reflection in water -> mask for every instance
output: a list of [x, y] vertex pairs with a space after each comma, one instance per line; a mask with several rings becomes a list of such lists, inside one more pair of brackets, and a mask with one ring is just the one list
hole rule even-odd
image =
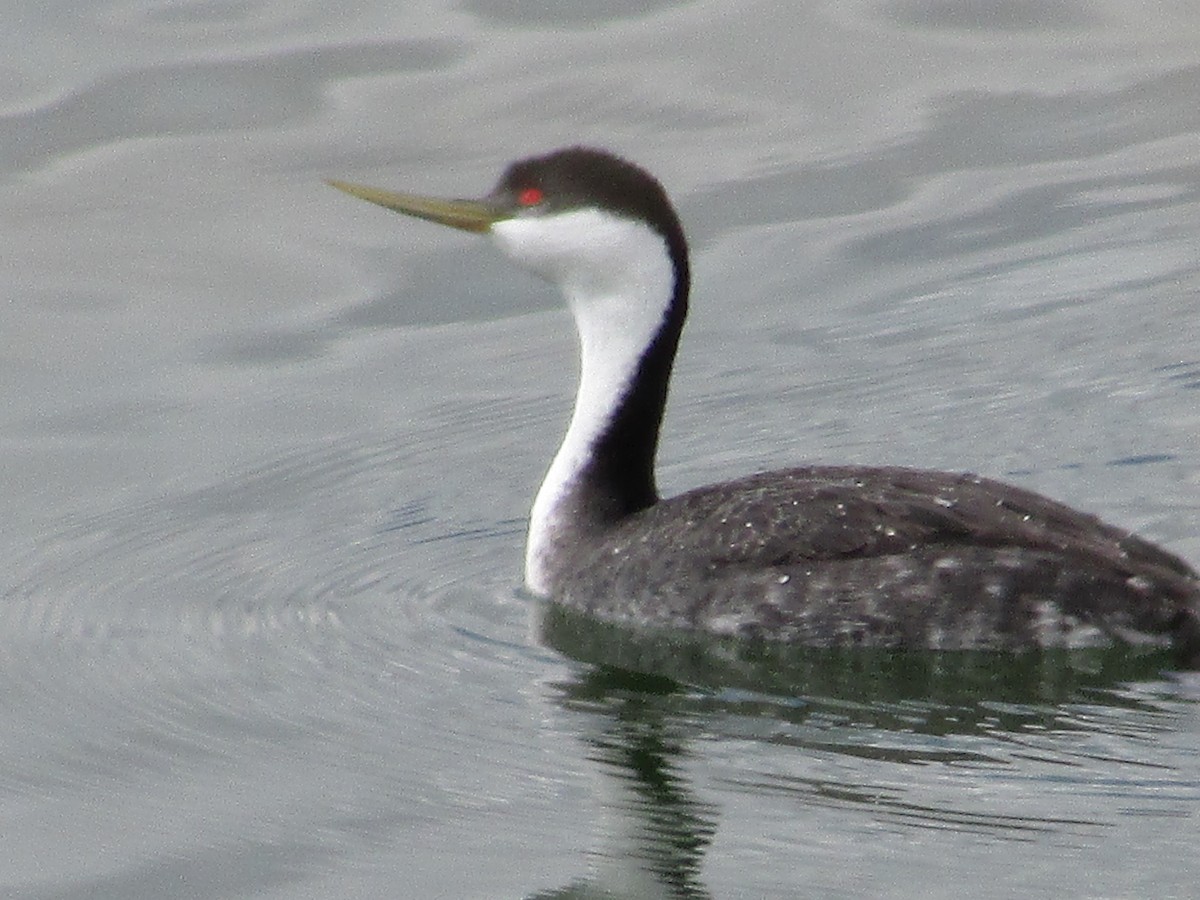
[[[962, 714], [985, 698], [996, 704], [1053, 704], [1077, 699], [1089, 690], [1103, 690], [1123, 682], [1158, 680], [1173, 662], [1169, 652], [1138, 652], [1123, 648], [1031, 652], [1026, 654], [977, 651], [937, 652], [814, 648], [713, 638], [705, 635], [632, 629], [597, 621], [554, 605], [546, 605], [542, 619], [542, 640], [571, 659], [604, 667], [659, 676], [681, 683], [722, 691], [741, 690], [773, 698], [806, 697], [836, 697], [842, 704], [866, 704], [882, 717], [877, 724], [886, 727], [888, 715], [896, 714], [907, 723], [909, 711], [897, 712], [897, 705], [918, 701], [945, 710], [953, 708], [951, 731], [962, 728]], [[796, 706], [774, 699], [784, 717]]]
[[607, 787], [614, 788], [604, 796], [603, 848], [594, 854], [596, 864], [593, 876], [561, 890], [536, 894], [535, 898], [638, 897], [691, 900], [710, 896], [698, 881], [704, 852], [715, 830], [715, 810], [694, 797], [680, 763], [686, 754], [684, 724], [672, 711], [677, 699], [677, 685], [666, 679], [601, 668], [585, 670], [573, 681], [563, 685], [560, 701], [565, 708], [600, 716], [602, 728], [588, 737], [590, 756], [599, 766]]
[[[703, 856], [717, 829], [717, 808], [696, 796], [687, 779], [683, 762], [704, 745], [760, 748], [720, 781], [742, 796], [778, 796], [798, 806], [797, 815], [814, 817], [818, 808], [862, 807], [874, 821], [896, 826], [961, 831], [1008, 841], [1026, 841], [1039, 834], [1085, 835], [1107, 830], [1113, 823], [1035, 804], [1030, 810], [986, 803], [953, 787], [958, 776], [1034, 781], [1034, 793], [1093, 776], [1096, 767], [1157, 768], [1136, 757], [1136, 748], [1170, 726], [1158, 693], [1127, 684], [1160, 682], [1169, 657], [1121, 650], [1029, 654], [838, 652], [742, 645], [705, 637], [645, 633], [596, 622], [550, 605], [543, 609], [542, 634], [547, 645], [586, 665], [561, 691], [557, 701], [574, 715], [601, 722], [586, 740], [606, 786], [599, 801], [608, 816], [591, 878], [535, 897], [627, 897], [697, 898], [711, 896], [700, 882]], [[783, 747], [785, 760], [852, 759], [868, 763], [840, 769], [841, 778], [801, 772], [759, 770], [766, 755], [778, 760]], [[935, 765], [947, 786], [930, 797], [905, 772]], [[1122, 789], [1136, 790], [1137, 774], [1125, 774]]]

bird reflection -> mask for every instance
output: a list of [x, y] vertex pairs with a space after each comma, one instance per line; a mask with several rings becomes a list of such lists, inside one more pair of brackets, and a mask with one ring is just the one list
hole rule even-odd
[[576, 679], [560, 686], [562, 706], [580, 712], [600, 713], [599, 726], [586, 735], [589, 756], [599, 767], [604, 784], [600, 800], [602, 812], [598, 849], [593, 852], [591, 876], [559, 890], [532, 895], [539, 900], [551, 898], [652, 898], [656, 900], [700, 900], [711, 896], [699, 881], [703, 855], [715, 831], [715, 808], [698, 800], [688, 784], [682, 764], [686, 756], [686, 726], [670, 714], [679, 686], [670, 680], [605, 668], [587, 669]]
[[[943, 763], [962, 771], [1005, 763], [1027, 736], [1103, 730], [1127, 714], [1154, 714], [1153, 705], [1121, 688], [1132, 682], [1160, 682], [1171, 661], [1169, 655], [1097, 651], [1029, 654], [836, 652], [744, 645], [617, 628], [547, 605], [541, 623], [543, 643], [582, 664], [573, 678], [557, 686], [556, 702], [581, 721], [588, 755], [597, 765], [603, 787], [597, 799], [603, 814], [588, 877], [532, 898], [644, 898], [690, 900], [712, 896], [701, 881], [704, 855], [717, 829], [718, 809], [698, 796], [686, 776], [692, 736], [702, 731], [710, 738], [724, 734], [798, 752], [847, 755], [879, 763]], [[864, 806], [872, 816], [945, 823], [982, 832], [1020, 834], [1035, 830], [1088, 830], [1098, 823], [1006, 814], [950, 802], [923, 806], [901, 789], [782, 778], [762, 785], [748, 772], [745, 790], [784, 791], [806, 805]], [[1096, 710], [1108, 706], [1112, 720], [1107, 725]], [[1092, 713], [1076, 716], [1080, 703]]]

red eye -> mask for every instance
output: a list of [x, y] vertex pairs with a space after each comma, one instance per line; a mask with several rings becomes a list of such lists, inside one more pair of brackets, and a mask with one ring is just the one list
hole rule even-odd
[[539, 204], [544, 199], [544, 193], [540, 188], [534, 187], [528, 187], [523, 189], [518, 193], [517, 198], [519, 205], [527, 207]]

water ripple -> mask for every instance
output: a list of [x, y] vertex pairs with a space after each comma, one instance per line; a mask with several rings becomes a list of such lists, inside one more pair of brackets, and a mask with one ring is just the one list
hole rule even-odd
[[[406, 809], [442, 802], [446, 784], [391, 774], [398, 729], [402, 727], [406, 761], [417, 767], [456, 752], [470, 756], [507, 739], [477, 720], [469, 730], [445, 732], [441, 724], [477, 692], [506, 693], [505, 681], [524, 684], [536, 656], [523, 603], [511, 592], [509, 560], [523, 526], [516, 520], [468, 523], [445, 517], [428, 496], [410, 495], [388, 510], [379, 498], [410, 485], [423, 448], [329, 449], [300, 454], [251, 475], [177, 497], [93, 516], [49, 538], [11, 565], [0, 607], [0, 669], [4, 674], [3, 784], [6, 794], [47, 801], [72, 793], [97, 798], [146, 793], [135, 805], [151, 818], [178, 819], [179, 791], [211, 780], [233, 777], [254, 795], [265, 785], [321, 771], [319, 781], [354, 778], [359, 784], [341, 799], [313, 785], [324, 818], [365, 815], [382, 801], [363, 796], [372, 781], [388, 797], [403, 780]], [[278, 817], [281, 795], [277, 787], [269, 793]], [[453, 790], [466, 803], [470, 791]]]

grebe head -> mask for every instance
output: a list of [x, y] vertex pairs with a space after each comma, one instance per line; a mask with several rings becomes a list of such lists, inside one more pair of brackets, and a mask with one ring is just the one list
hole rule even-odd
[[657, 500], [653, 467], [670, 372], [686, 311], [689, 282], [687, 247], [679, 220], [658, 180], [635, 165], [598, 149], [569, 148], [511, 164], [491, 193], [479, 200], [448, 200], [393, 192], [339, 182], [330, 184], [353, 195], [398, 212], [488, 236], [514, 261], [560, 287], [574, 315], [581, 349], [580, 379], [574, 412], [566, 434], [533, 504], [527, 549], [526, 582], [537, 593], [549, 593], [554, 567], [561, 566], [567, 547], [578, 544], [583, 533], [597, 531]]
[[523, 267], [561, 286], [570, 299], [579, 294], [629, 294], [628, 278], [645, 273], [650, 255], [665, 256], [672, 282], [656, 293], [674, 294], [686, 289], [688, 277], [687, 249], [679, 220], [659, 181], [639, 167], [600, 149], [573, 147], [512, 163], [489, 195], [477, 200], [445, 199], [390, 191], [332, 180], [331, 186], [393, 211], [490, 236], [503, 252]]

